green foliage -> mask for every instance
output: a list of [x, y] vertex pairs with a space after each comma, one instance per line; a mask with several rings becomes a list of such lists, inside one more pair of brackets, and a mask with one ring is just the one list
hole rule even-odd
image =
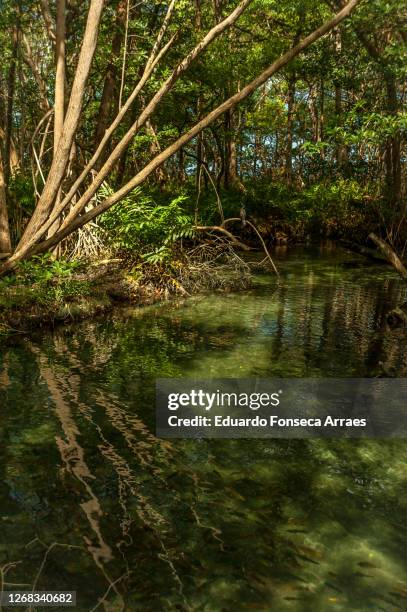
[[34, 190], [31, 178], [21, 173], [17, 173], [10, 179], [9, 192], [12, 200], [19, 204], [19, 205], [26, 214], [33, 212], [35, 205], [35, 201]]
[[44, 255], [35, 256], [29, 260], [20, 262], [18, 266], [16, 277], [20, 283], [25, 284], [42, 283], [59, 277], [59, 279], [70, 276], [81, 264], [77, 261], [68, 261], [61, 259], [55, 259], [48, 253]]
[[332, 236], [342, 236], [346, 233], [350, 234], [364, 228], [364, 236], [369, 226], [369, 219], [377, 219], [377, 207], [381, 202], [379, 197], [374, 198], [370, 197], [378, 188], [373, 184], [363, 185], [354, 179], [339, 178], [318, 182], [303, 188], [293, 186], [289, 188], [284, 182], [254, 181], [249, 185], [245, 198], [245, 203], [248, 216], [261, 223], [265, 221], [271, 235], [280, 227], [296, 239], [303, 239], [306, 235], [325, 234]]
[[291, 204], [299, 217], [305, 219], [315, 218], [326, 219], [333, 216], [335, 217], [339, 214], [344, 218], [349, 211], [349, 206], [362, 203], [363, 199], [366, 195], [366, 191], [357, 181], [340, 178], [339, 180], [331, 182], [326, 185], [322, 183], [318, 183], [311, 186], [303, 191], [291, 200]]
[[70, 301], [89, 294], [91, 289], [90, 284], [86, 281], [79, 281], [72, 278], [72, 273], [82, 265], [78, 261], [54, 260], [50, 254], [35, 256], [30, 260], [21, 262], [14, 275], [0, 278], [0, 308], [24, 307], [24, 305], [38, 304], [52, 308], [57, 307], [66, 301]]
[[[151, 197], [145, 195], [139, 190], [135, 190], [117, 205], [102, 215], [100, 222], [101, 226], [108, 232], [112, 245], [116, 250], [139, 256], [149, 263], [161, 263], [171, 260], [172, 246], [182, 238], [191, 238], [193, 234], [193, 218], [186, 213], [182, 205], [187, 199], [185, 195], [180, 195], [165, 205], [154, 202]], [[113, 191], [105, 184], [97, 194], [103, 198], [108, 197]]]
[[[332, 137], [334, 141], [343, 143], [349, 146], [356, 145], [381, 145], [385, 143], [388, 138], [393, 137], [397, 134], [402, 137], [407, 135], [407, 113], [402, 111], [395, 114], [390, 114], [374, 112], [364, 112], [363, 103], [358, 103], [344, 116], [343, 126], [335, 126], [326, 130], [326, 135]], [[329, 146], [328, 142], [317, 143], [321, 149]], [[303, 149], [309, 152], [311, 143], [304, 143]]]

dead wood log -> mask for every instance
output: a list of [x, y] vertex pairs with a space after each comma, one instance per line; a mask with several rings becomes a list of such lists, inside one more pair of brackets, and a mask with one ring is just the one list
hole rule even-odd
[[[407, 270], [402, 262], [390, 246], [383, 240], [373, 233], [369, 234], [369, 239], [373, 241], [379, 248], [386, 258], [396, 270], [405, 282], [407, 280]], [[399, 327], [407, 327], [407, 303], [405, 303], [400, 306], [393, 309], [386, 314], [386, 323], [391, 330]]]
[[375, 243], [386, 258], [396, 270], [403, 279], [405, 281], [407, 281], [407, 270], [397, 255], [389, 245], [383, 240], [374, 233], [370, 233], [368, 237]]

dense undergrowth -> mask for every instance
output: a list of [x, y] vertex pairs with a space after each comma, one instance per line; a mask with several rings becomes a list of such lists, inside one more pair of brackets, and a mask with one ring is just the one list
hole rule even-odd
[[228, 241], [219, 240], [215, 245], [204, 243], [182, 249], [174, 243], [168, 252], [158, 249], [153, 261], [144, 259], [139, 253], [122, 249], [116, 253], [122, 256], [98, 261], [55, 259], [50, 255], [39, 256], [20, 264], [14, 274], [0, 279], [0, 337], [7, 337], [14, 332], [29, 332], [33, 327], [71, 321], [94, 316], [104, 313], [121, 304], [145, 305], [179, 296], [183, 297], [206, 291], [232, 291], [247, 288], [251, 282], [250, 266], [232, 249]]
[[[198, 201], [193, 187], [185, 186], [177, 202], [191, 219], [198, 208], [198, 219], [203, 225], [220, 223], [219, 200], [225, 218], [239, 216], [242, 205], [244, 205], [247, 217], [254, 222], [269, 245], [277, 244], [282, 232], [289, 241], [295, 242], [324, 237], [336, 239], [344, 238], [358, 242], [365, 242], [368, 234], [373, 231], [380, 233], [385, 228], [389, 228], [400, 223], [391, 206], [380, 193], [379, 186], [374, 184], [362, 186], [357, 180], [351, 178], [347, 179], [341, 177], [329, 182], [318, 182], [307, 187], [294, 185], [289, 188], [285, 182], [270, 181], [266, 178], [246, 182], [244, 188], [219, 189], [217, 194], [210, 188], [202, 193]], [[164, 201], [170, 197], [168, 192], [155, 192], [155, 198], [159, 201]], [[245, 230], [246, 239], [251, 240], [250, 230]]]
[[[103, 311], [118, 302], [148, 303], [175, 295], [187, 295], [206, 290], [229, 290], [245, 288], [250, 284], [251, 268], [225, 238], [215, 233], [199, 234], [194, 228], [196, 224], [217, 225], [221, 223], [221, 211], [225, 218], [240, 216], [243, 205], [247, 216], [256, 226], [268, 246], [286, 242], [296, 242], [326, 237], [348, 239], [364, 244], [368, 232], [385, 226], [393, 213], [373, 185], [363, 187], [355, 180], [341, 177], [325, 183], [319, 182], [307, 187], [262, 180], [246, 183], [245, 187], [225, 190], [203, 189], [198, 198], [193, 186], [187, 182], [182, 189], [152, 189], [148, 192], [135, 190], [116, 206], [100, 217], [97, 224], [86, 227], [86, 241], [83, 233], [72, 237], [65, 243], [62, 257], [57, 259], [49, 253], [20, 263], [14, 274], [0, 279], [0, 333], [23, 327], [29, 322], [53, 321], [84, 317]], [[250, 226], [235, 224], [233, 230], [240, 240], [258, 249], [259, 241]], [[112, 189], [105, 183], [99, 193], [101, 198], [108, 197]]]

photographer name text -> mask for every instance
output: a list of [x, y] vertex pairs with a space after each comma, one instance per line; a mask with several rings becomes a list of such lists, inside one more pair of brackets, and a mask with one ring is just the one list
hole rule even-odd
[[246, 418], [237, 418], [230, 416], [217, 415], [213, 417], [198, 415], [190, 418], [180, 417], [174, 415], [168, 416], [168, 425], [171, 427], [180, 427], [203, 428], [209, 427], [229, 428], [234, 427], [255, 428], [274, 427], [281, 428], [336, 427], [344, 428], [351, 427], [366, 427], [368, 421], [364, 418], [339, 418], [328, 415], [324, 419], [316, 418], [282, 418], [277, 415], [271, 415], [266, 418], [258, 415]]

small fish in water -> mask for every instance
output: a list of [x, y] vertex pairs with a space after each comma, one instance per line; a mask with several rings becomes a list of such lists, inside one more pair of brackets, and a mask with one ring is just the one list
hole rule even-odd
[[359, 572], [355, 572], [354, 575], [356, 577], [369, 578], [373, 578], [373, 576], [371, 575], [366, 574], [358, 571]]
[[378, 566], [366, 561], [361, 561], [363, 562], [358, 562], [358, 565], [363, 568], [367, 568], [378, 569]]
[[344, 592], [338, 587], [330, 582], [326, 581], [325, 584], [328, 587], [340, 593]]

